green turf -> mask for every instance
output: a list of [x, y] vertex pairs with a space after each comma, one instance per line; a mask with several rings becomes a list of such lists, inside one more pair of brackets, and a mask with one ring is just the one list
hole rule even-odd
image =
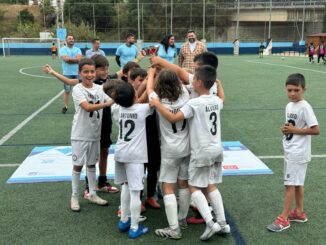
[[[305, 75], [307, 83], [307, 91], [305, 97], [313, 106], [320, 125], [322, 134], [312, 139], [312, 154], [325, 154], [326, 139], [324, 135], [326, 116], [324, 93], [326, 66], [317, 64], [311, 65], [303, 58], [287, 57], [283, 60], [277, 56], [260, 59], [255, 56], [220, 56], [218, 76], [222, 81], [226, 96], [226, 100], [222, 114], [222, 139], [226, 141], [239, 140], [259, 156], [282, 155], [282, 147], [280, 127], [284, 121], [284, 109], [287, 102], [284, 86], [285, 79], [290, 73], [299, 72]], [[131, 244], [139, 242], [127, 239], [125, 234], [118, 233], [116, 226], [117, 220], [115, 213], [119, 204], [119, 194], [101, 195], [111, 203], [108, 207], [99, 207], [89, 204], [85, 201], [81, 201], [82, 213], [72, 213], [69, 209], [70, 183], [16, 184], [10, 185], [4, 184], [16, 168], [3, 166], [0, 170], [0, 207], [1, 213], [0, 232], [0, 244], [98, 244], [102, 243], [115, 244]], [[283, 196], [282, 173], [284, 162], [280, 159], [268, 159], [263, 161], [274, 171], [275, 175], [257, 176], [225, 177], [223, 183], [220, 187], [226, 208], [230, 214], [247, 244], [323, 244], [326, 237], [323, 231], [325, 216], [324, 207], [326, 202], [324, 158], [313, 158], [307, 173], [305, 205], [310, 219], [307, 224], [293, 224], [290, 229], [280, 234], [269, 233], [265, 227], [281, 212]], [[46, 76], [41, 69], [42, 65], [49, 63], [60, 70], [60, 60], [53, 61], [48, 57], [11, 57], [0, 59], [0, 65], [3, 71], [0, 81], [2, 102], [0, 106], [0, 134], [1, 138], [22, 121], [61, 91], [63, 85], [55, 79], [40, 78], [23, 75], [18, 72], [20, 68], [33, 67], [23, 71], [33, 75]], [[66, 115], [61, 115], [62, 99], [61, 96], [0, 147], [0, 164], [21, 163], [35, 146], [45, 144], [67, 145], [69, 142], [73, 109], [72, 102]], [[142, 237], [141, 241], [150, 244], [198, 244], [200, 235], [205, 226], [192, 226], [183, 233], [183, 239], [179, 241], [162, 241], [153, 234], [153, 229], [168, 225], [163, 210], [150, 210], [146, 212], [150, 234]], [[236, 244], [231, 235], [224, 237], [216, 237], [207, 243]], [[110, 57], [111, 71], [117, 71], [114, 59]], [[247, 62], [249, 61], [273, 64], [269, 65]], [[145, 59], [142, 64], [145, 68], [148, 64]], [[113, 140], [116, 136], [116, 128], [114, 130]]]

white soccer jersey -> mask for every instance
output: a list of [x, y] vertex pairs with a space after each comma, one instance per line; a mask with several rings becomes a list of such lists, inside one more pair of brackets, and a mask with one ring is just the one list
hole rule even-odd
[[191, 159], [196, 159], [196, 166], [205, 166], [210, 165], [220, 157], [222, 153], [221, 131], [220, 122], [220, 112], [223, 107], [223, 103], [221, 99], [214, 95], [201, 95], [200, 97], [189, 100], [185, 106], [184, 106], [179, 110], [183, 112], [185, 118], [189, 119], [190, 142], [191, 150]]
[[97, 104], [102, 103], [110, 99], [104, 92], [102, 86], [95, 84], [90, 88], [86, 88], [80, 83], [73, 87], [72, 95], [74, 103], [75, 108], [75, 112], [72, 124], [71, 139], [74, 140], [92, 141], [96, 141], [100, 140], [101, 131], [102, 115], [102, 109], [97, 111], [89, 112], [83, 109], [80, 105], [82, 102], [87, 101], [91, 104]]
[[[294, 163], [305, 163], [311, 161], [311, 135], [306, 135], [291, 134], [287, 135], [284, 135], [283, 140], [284, 156], [286, 161]], [[300, 128], [309, 128], [318, 125], [318, 122], [311, 106], [307, 101], [303, 100], [297, 102], [291, 102], [287, 104], [285, 112], [286, 120], [287, 123], [292, 123], [293, 126]]]
[[[188, 79], [189, 83], [186, 87], [190, 94], [190, 97], [191, 99], [196, 98], [199, 96], [197, 92], [194, 89], [192, 84], [193, 82], [194, 76], [193, 74], [189, 74], [189, 75]], [[210, 94], [215, 95], [217, 95], [218, 89], [218, 88], [216, 81], [210, 89]]]
[[[163, 158], [170, 159], [170, 158], [174, 159], [184, 157], [189, 155], [190, 153], [188, 124], [186, 118], [182, 121], [172, 124], [164, 117], [158, 112], [159, 118], [159, 123], [161, 139], [161, 154]], [[182, 93], [179, 97], [177, 101], [171, 102], [166, 99], [162, 99], [161, 103], [170, 111], [175, 114], [179, 111], [181, 107], [185, 105], [189, 99], [189, 95], [187, 90], [183, 87]], [[159, 97], [155, 92], [149, 95], [150, 99], [154, 97]]]
[[146, 128], [146, 119], [153, 111], [148, 104], [135, 104], [128, 108], [120, 106], [119, 111], [119, 133], [115, 151], [115, 161], [125, 163], [147, 163], [148, 161], [147, 151]]

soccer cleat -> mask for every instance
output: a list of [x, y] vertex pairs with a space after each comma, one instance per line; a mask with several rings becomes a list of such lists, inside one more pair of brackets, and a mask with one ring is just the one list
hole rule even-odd
[[200, 240], [205, 241], [209, 240], [214, 234], [218, 233], [221, 229], [221, 228], [218, 223], [213, 223], [215, 224], [211, 227], [210, 227], [206, 225], [206, 228], [204, 232], [200, 237]]
[[72, 196], [71, 199], [70, 206], [72, 211], [76, 212], [80, 211], [80, 207], [78, 199], [78, 197]]
[[83, 195], [84, 199], [89, 200], [89, 192], [86, 188], [84, 191], [84, 197]]
[[179, 223], [179, 227], [184, 230], [185, 229], [189, 228], [188, 227], [188, 224], [186, 219], [183, 219], [178, 221]]
[[223, 223], [219, 223], [219, 224], [221, 228], [221, 230], [217, 233], [220, 234], [227, 234], [231, 233], [231, 230], [230, 225], [225, 222]]
[[119, 191], [119, 189], [117, 187], [113, 186], [109, 183], [105, 183], [105, 185], [99, 186], [97, 187], [97, 191], [101, 192], [114, 193], [118, 193]]
[[290, 222], [297, 222], [304, 223], [308, 221], [308, 218], [306, 213], [304, 212], [300, 214], [298, 214], [296, 208], [294, 209], [290, 212], [290, 214], [288, 218]]
[[187, 218], [186, 220], [188, 224], [204, 224], [205, 222], [205, 221], [200, 214], [198, 210], [196, 210], [196, 215], [192, 217]]
[[170, 228], [172, 227], [168, 227], [166, 228], [161, 229], [157, 229], [156, 228], [155, 233], [157, 236], [165, 237], [177, 240], [182, 238], [182, 236], [181, 231], [179, 227], [175, 229]]
[[62, 109], [62, 113], [65, 114], [66, 114], [66, 113], [68, 109], [68, 108], [64, 106]]
[[156, 200], [154, 197], [147, 197], [145, 203], [151, 207], [155, 209], [160, 209], [160, 205]]
[[120, 220], [118, 224], [118, 228], [120, 232], [124, 232], [129, 230], [130, 228], [131, 223], [131, 219], [130, 216], [126, 222], [124, 222]]
[[102, 206], [104, 206], [108, 205], [108, 201], [105, 200], [96, 195], [89, 195], [89, 199], [88, 197], [89, 202]]
[[142, 235], [147, 233], [149, 229], [146, 227], [142, 226], [138, 226], [138, 230], [136, 231], [132, 230], [134, 229], [129, 229], [129, 238], [134, 239], [139, 237], [142, 236]]
[[277, 217], [275, 221], [271, 224], [267, 226], [267, 228], [269, 231], [276, 232], [280, 232], [284, 230], [289, 228], [290, 226], [290, 221], [288, 219], [284, 219], [281, 215]]
[[143, 222], [148, 219], [146, 218], [148, 217], [140, 215], [139, 218], [139, 222]]

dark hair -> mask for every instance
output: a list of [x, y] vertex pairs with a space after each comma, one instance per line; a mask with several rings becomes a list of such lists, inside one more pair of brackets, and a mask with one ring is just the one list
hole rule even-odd
[[134, 103], [134, 101], [135, 91], [133, 87], [130, 83], [126, 83], [125, 82], [121, 83], [117, 83], [115, 87], [115, 102], [121, 106], [124, 107], [129, 107], [133, 105]]
[[204, 52], [200, 54], [199, 54], [194, 57], [194, 62], [197, 62], [200, 66], [203, 65], [209, 65], [216, 69], [217, 69], [218, 65], [218, 58], [215, 53], [211, 52]]
[[100, 41], [100, 39], [99, 38], [96, 38], [92, 39], [92, 41], [93, 45], [96, 41]]
[[145, 78], [147, 75], [147, 71], [141, 68], [135, 68], [131, 70], [130, 73], [130, 79], [133, 80], [135, 80], [139, 75], [141, 78]]
[[[161, 44], [163, 45], [166, 52], [167, 54], [168, 50], [169, 46], [170, 46], [169, 43], [169, 39], [175, 35], [170, 34], [170, 35], [165, 36], [160, 43]], [[170, 47], [174, 48], [175, 48], [175, 45], [174, 44]]]
[[187, 34], [192, 33], [196, 34], [194, 30], [188, 30]]
[[127, 75], [129, 71], [135, 68], [140, 68], [140, 67], [137, 63], [130, 61], [126, 63], [122, 70], [123, 74]]
[[288, 76], [285, 84], [286, 86], [288, 85], [301, 86], [304, 90], [305, 88], [305, 79], [303, 75], [299, 73], [296, 73], [292, 74]]
[[106, 57], [102, 55], [97, 54], [95, 55], [94, 55], [90, 58], [95, 62], [95, 66], [96, 70], [98, 68], [106, 67], [107, 66], [108, 68], [109, 64], [109, 63]]
[[195, 75], [197, 79], [203, 81], [204, 87], [209, 90], [213, 85], [216, 81], [216, 69], [213, 67], [209, 65], [202, 65], [204, 66], [200, 66], [195, 72]]
[[167, 99], [172, 102], [176, 101], [179, 97], [182, 92], [182, 87], [181, 82], [180, 82], [176, 73], [170, 70], [162, 70], [159, 74], [157, 80], [156, 86], [155, 87], [155, 91], [161, 99]]
[[113, 79], [106, 81], [103, 85], [103, 90], [108, 96], [114, 100], [116, 99], [116, 90], [117, 84], [121, 83], [125, 83], [125, 82], [119, 79]]
[[94, 66], [95, 68], [95, 63], [92, 59], [88, 58], [83, 58], [79, 61], [78, 65], [79, 71], [81, 71], [83, 67], [83, 66], [88, 65]]
[[135, 37], [135, 34], [131, 33], [129, 33], [126, 35], [126, 39], [128, 39], [130, 37]]

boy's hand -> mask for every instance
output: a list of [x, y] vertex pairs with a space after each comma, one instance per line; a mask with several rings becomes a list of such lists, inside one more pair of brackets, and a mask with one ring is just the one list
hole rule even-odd
[[155, 107], [159, 104], [157, 103], [160, 103], [159, 98], [150, 98], [149, 103], [149, 104], [151, 107]]
[[43, 71], [48, 74], [52, 74], [53, 72], [53, 70], [51, 66], [47, 64], [43, 67]]
[[294, 127], [292, 123], [285, 123], [283, 127], [281, 127], [281, 129], [282, 133], [286, 135], [295, 133], [296, 127]]
[[158, 56], [151, 56], [150, 59], [149, 59], [152, 66], [160, 66], [160, 60], [163, 59]]
[[148, 70], [148, 76], [151, 75], [155, 76], [156, 71], [156, 67], [150, 67]]

